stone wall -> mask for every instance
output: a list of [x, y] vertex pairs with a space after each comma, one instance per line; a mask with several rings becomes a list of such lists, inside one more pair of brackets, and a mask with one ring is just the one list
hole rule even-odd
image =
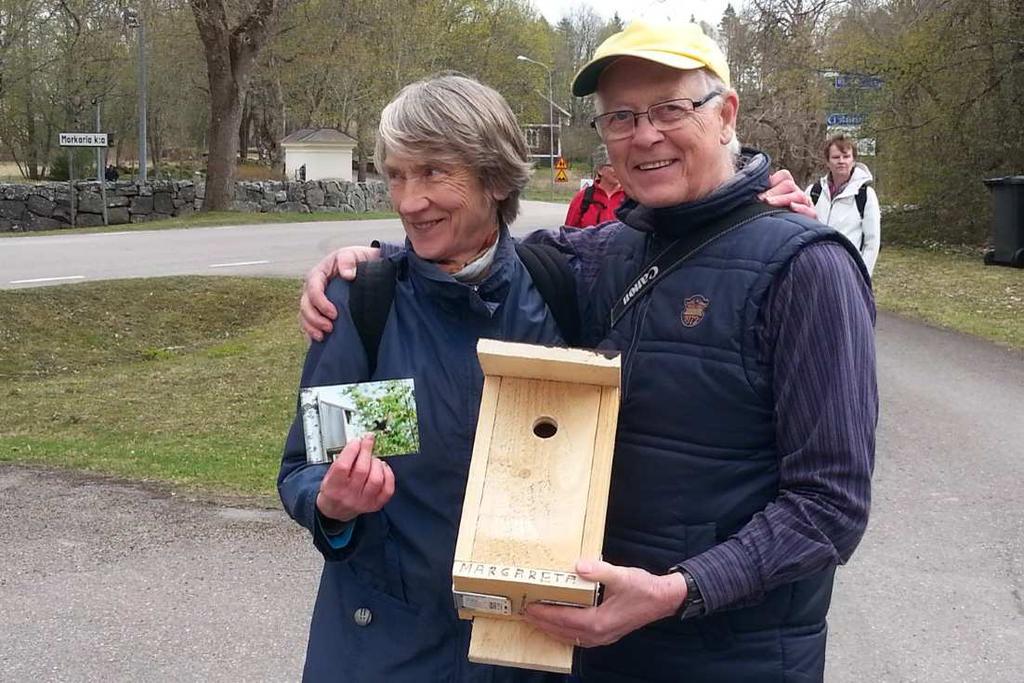
[[[237, 182], [232, 210], [252, 212], [360, 212], [389, 210], [391, 206], [386, 186], [383, 182], [351, 183], [336, 181], [309, 181], [305, 182]], [[108, 220], [111, 225], [144, 222], [189, 215], [201, 208], [205, 184], [188, 181], [155, 181], [142, 185], [132, 181], [106, 182]], [[71, 227], [71, 205], [72, 191], [68, 183], [51, 182], [39, 184], [0, 184], [0, 232], [46, 230]], [[75, 182], [76, 227], [103, 226], [101, 184], [95, 181]]]
[[392, 209], [386, 184], [380, 181], [360, 183], [322, 180], [301, 182], [236, 182], [234, 210], [254, 212], [354, 212], [387, 211]]

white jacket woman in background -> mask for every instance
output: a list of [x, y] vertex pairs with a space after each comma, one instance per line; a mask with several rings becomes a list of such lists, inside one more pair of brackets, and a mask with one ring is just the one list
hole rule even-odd
[[818, 219], [843, 234], [860, 252], [868, 271], [872, 273], [880, 249], [880, 209], [877, 197], [870, 185], [873, 179], [871, 172], [864, 164], [856, 161], [856, 147], [854, 139], [844, 135], [837, 135], [828, 139], [824, 148], [829, 173], [807, 189], [816, 210]]

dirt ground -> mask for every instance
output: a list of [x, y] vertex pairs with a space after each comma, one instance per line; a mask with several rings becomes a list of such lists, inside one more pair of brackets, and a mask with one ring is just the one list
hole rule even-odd
[[279, 510], [203, 501], [93, 476], [0, 465], [0, 614], [4, 615], [0, 649], [0, 681], [290, 681], [300, 679], [308, 622], [322, 562], [303, 532]]

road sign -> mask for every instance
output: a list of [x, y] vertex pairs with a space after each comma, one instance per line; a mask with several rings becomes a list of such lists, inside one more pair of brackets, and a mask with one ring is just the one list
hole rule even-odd
[[59, 134], [59, 145], [63, 147], [108, 147], [108, 133], [73, 133], [63, 132]]
[[857, 126], [863, 123], [865, 118], [863, 114], [857, 113], [831, 113], [827, 115], [826, 122], [827, 126]]
[[564, 169], [556, 167], [557, 171], [555, 178], [555, 182], [568, 183], [568, 177]]
[[563, 158], [559, 157], [556, 163], [555, 168], [561, 171], [567, 170], [569, 167], [567, 162]]
[[840, 73], [835, 76], [834, 84], [836, 89], [850, 88], [861, 89], [869, 89], [876, 90], [881, 88], [884, 80], [878, 77], [858, 74], [850, 74]]

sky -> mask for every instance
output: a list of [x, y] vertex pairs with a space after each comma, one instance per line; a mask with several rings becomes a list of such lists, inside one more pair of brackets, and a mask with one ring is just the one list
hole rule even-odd
[[[668, 19], [687, 21], [691, 15], [716, 27], [729, 0], [543, 0], [532, 0], [534, 4], [549, 22], [554, 23], [561, 19], [569, 10], [578, 5], [589, 6], [596, 12], [606, 18], [610, 18], [616, 10], [624, 21], [638, 18], [661, 21]], [[732, 0], [734, 6], [737, 10], [743, 4], [742, 0]]]

